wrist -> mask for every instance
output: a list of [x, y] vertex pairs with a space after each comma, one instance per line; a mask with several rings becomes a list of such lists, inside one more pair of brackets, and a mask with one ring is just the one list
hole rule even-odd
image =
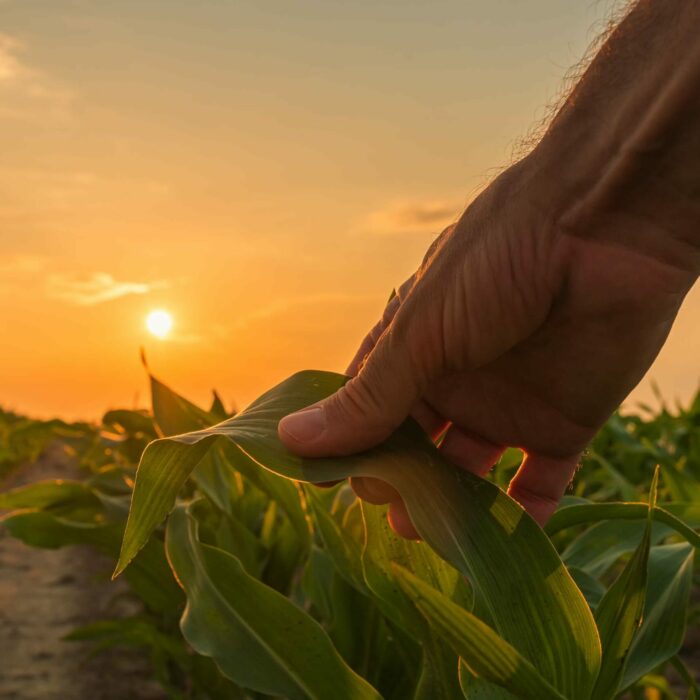
[[544, 137], [527, 159], [524, 169], [530, 172], [530, 189], [561, 231], [574, 236], [625, 247], [677, 269], [694, 280], [700, 270], [700, 50], [695, 31], [700, 15], [700, 4], [671, 1], [639, 4], [617, 29], [554, 120]]
[[575, 123], [575, 117], [553, 137], [544, 139], [528, 158], [524, 168], [538, 207], [543, 207], [559, 233], [632, 250], [676, 270], [693, 282], [700, 272], [700, 136], [697, 132], [700, 121], [700, 59], [698, 65], [697, 96], [684, 112], [664, 125], [658, 113], [645, 115], [646, 122], [627, 135], [618, 136], [595, 124]]

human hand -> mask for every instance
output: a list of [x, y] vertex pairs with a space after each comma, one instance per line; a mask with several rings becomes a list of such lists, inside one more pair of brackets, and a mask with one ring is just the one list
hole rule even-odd
[[[342, 455], [364, 450], [384, 440], [411, 412], [432, 437], [445, 433], [439, 449], [462, 468], [483, 476], [507, 446], [522, 447], [526, 456], [508, 491], [541, 524], [551, 515], [573, 475], [581, 452], [602, 424], [645, 373], [664, 342], [683, 299], [700, 271], [700, 44], [697, 40], [700, 2], [649, 0], [636, 3], [602, 48], [532, 153], [502, 174], [433, 245], [419, 270], [403, 285], [361, 347], [348, 372], [354, 376], [335, 396], [279, 422], [279, 436], [291, 451], [310, 457]], [[352, 486], [365, 500], [390, 503], [389, 517], [396, 531], [411, 538], [417, 534], [397, 493], [377, 480], [356, 479]]]
[[[583, 449], [601, 425], [646, 371], [665, 339], [692, 278], [685, 270], [623, 246], [578, 237], [556, 222], [546, 221], [534, 205], [537, 182], [522, 187], [524, 164], [504, 174], [473, 203], [456, 226], [445, 231], [430, 250], [418, 272], [407, 281], [389, 303], [380, 322], [369, 332], [347, 372], [355, 377], [330, 398], [282, 420], [279, 435], [290, 450], [310, 458], [359, 452], [382, 441], [411, 413], [433, 438], [447, 430], [439, 450], [454, 463], [483, 477], [508, 445], [522, 448], [527, 454], [508, 491], [541, 524], [551, 515], [571, 479]], [[407, 537], [418, 536], [397, 493], [385, 483], [365, 478], [352, 480], [357, 495], [373, 503], [390, 503], [389, 519], [396, 532]]]

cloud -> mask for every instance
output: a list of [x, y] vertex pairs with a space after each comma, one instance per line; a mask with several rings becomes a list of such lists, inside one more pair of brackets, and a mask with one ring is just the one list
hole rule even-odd
[[21, 59], [26, 49], [24, 43], [15, 37], [0, 32], [0, 117], [14, 119], [39, 119], [43, 121], [51, 117], [65, 120], [71, 116], [71, 110], [74, 97], [73, 91], [62, 85], [42, 71], [30, 66]]
[[117, 281], [109, 274], [102, 272], [96, 272], [86, 278], [82, 279], [67, 275], [59, 274], [51, 274], [47, 280], [47, 295], [52, 298], [76, 305], [85, 306], [93, 305], [113, 300], [130, 295], [142, 295], [168, 286], [167, 281], [163, 280], [152, 282], [135, 282]]
[[424, 200], [422, 201], [396, 201], [389, 204], [384, 208], [373, 212], [367, 217], [365, 229], [372, 233], [383, 234], [437, 234], [450, 224], [455, 222], [464, 207], [464, 202], [455, 200]]

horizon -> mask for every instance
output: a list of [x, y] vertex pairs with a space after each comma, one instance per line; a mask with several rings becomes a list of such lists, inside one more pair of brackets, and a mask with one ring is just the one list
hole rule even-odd
[[[78, 0], [42, 0], [29, 4], [11, 0], [0, 4], [0, 118], [4, 163], [0, 173], [0, 325], [6, 330], [0, 349], [0, 406], [32, 416], [97, 419], [110, 407], [148, 406], [147, 382], [138, 358], [143, 345], [154, 373], [189, 399], [206, 406], [212, 387], [240, 408], [293, 372], [310, 367], [341, 371], [381, 312], [390, 291], [414, 271], [431, 241], [505, 164], [552, 111], [571, 67], [576, 66], [610, 14], [610, 5], [555, 1], [479, 3], [444, 0], [436, 7], [415, 1], [404, 3], [400, 17], [388, 3], [317, 1], [291, 11], [284, 1], [180, 4], [156, 0], [95, 5]], [[681, 311], [665, 348], [627, 403], [654, 402], [653, 379], [668, 402], [688, 402], [699, 386], [700, 290], [696, 285]], [[160, 308], [172, 316], [172, 327], [161, 340], [147, 331], [146, 316]]]

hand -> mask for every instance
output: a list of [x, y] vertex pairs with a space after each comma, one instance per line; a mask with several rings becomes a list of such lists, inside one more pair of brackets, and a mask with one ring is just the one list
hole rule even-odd
[[[447, 230], [432, 247], [418, 272], [403, 285], [363, 344], [348, 370], [354, 377], [333, 397], [280, 421], [279, 435], [290, 450], [308, 457], [352, 454], [381, 442], [412, 412], [431, 437], [446, 433], [440, 449], [452, 462], [483, 476], [508, 445], [524, 449], [526, 456], [508, 491], [541, 524], [551, 515], [572, 477], [583, 449], [613, 410], [642, 377], [661, 348], [684, 297], [700, 270], [700, 120], [700, 45], [697, 40], [700, 2], [650, 0], [638, 3], [612, 34], [532, 154], [503, 174], [474, 201], [454, 228]], [[358, 495], [372, 502], [390, 502], [389, 520], [400, 535], [417, 536], [398, 494], [378, 480], [362, 479], [352, 483]]]
[[[505, 174], [468, 209], [458, 225], [444, 232], [429, 252], [420, 270], [404, 284], [388, 305], [381, 320], [366, 337], [347, 372], [356, 376], [333, 397], [281, 421], [279, 434], [289, 449], [306, 456], [344, 455], [366, 449], [386, 438], [410, 412], [433, 438], [448, 428], [440, 449], [455, 464], [483, 476], [507, 446], [521, 447], [527, 454], [508, 491], [541, 524], [551, 515], [572, 477], [582, 450], [612, 411], [641, 378], [663, 344], [687, 288], [688, 273], [624, 247], [575, 237], [554, 223], [543, 221], [512, 185], [513, 175]], [[399, 535], [417, 536], [399, 496], [388, 485], [373, 479], [354, 479], [356, 494], [371, 502], [390, 502], [390, 522]]]

